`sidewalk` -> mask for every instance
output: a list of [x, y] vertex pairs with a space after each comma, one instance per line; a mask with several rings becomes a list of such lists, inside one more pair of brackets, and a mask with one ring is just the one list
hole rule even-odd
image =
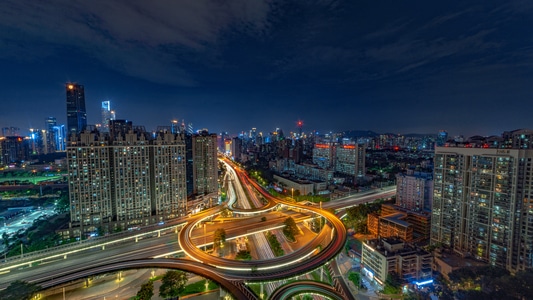
[[361, 274], [362, 282], [369, 289], [362, 289], [359, 287], [355, 287], [353, 283], [347, 278], [349, 273], [352, 269], [353, 263], [353, 259], [349, 257], [345, 253], [340, 253], [337, 259], [337, 263], [340, 271], [351, 290], [357, 299], [380, 299], [376, 293], [378, 291], [382, 288], [374, 282], [372, 282], [366, 277]]

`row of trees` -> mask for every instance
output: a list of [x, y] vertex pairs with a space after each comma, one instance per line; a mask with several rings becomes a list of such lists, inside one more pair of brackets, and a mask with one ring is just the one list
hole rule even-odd
[[343, 220], [346, 227], [352, 229], [357, 232], [366, 233], [368, 232], [367, 223], [367, 218], [368, 214], [373, 213], [377, 213], [381, 210], [381, 206], [384, 202], [384, 199], [379, 199], [371, 203], [367, 203], [354, 206], [346, 209], [346, 218]]
[[[161, 285], [159, 288], [159, 296], [165, 298], [175, 298], [181, 296], [185, 292], [185, 288], [188, 282], [187, 273], [175, 270], [170, 270], [165, 273], [161, 279]], [[0, 299], [5, 300], [27, 300], [34, 299], [35, 295], [42, 289], [40, 286], [22, 281], [14, 281], [4, 290], [0, 291]], [[152, 279], [146, 282], [147, 283], [142, 284], [134, 299], [139, 300], [150, 300], [154, 294], [154, 284]]]
[[509, 299], [531, 299], [533, 292], [533, 270], [521, 271], [514, 275], [510, 274], [507, 270], [492, 266], [483, 266], [481, 267], [469, 267], [463, 268], [453, 271], [449, 274], [450, 281], [442, 294], [441, 299]]
[[266, 235], [268, 241], [275, 256], [277, 257], [282, 256], [284, 255], [284, 251], [279, 241], [278, 240], [276, 235], [271, 232], [267, 232]]

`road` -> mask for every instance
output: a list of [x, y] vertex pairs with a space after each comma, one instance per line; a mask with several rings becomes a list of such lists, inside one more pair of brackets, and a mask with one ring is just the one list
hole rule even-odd
[[[252, 186], [269, 202], [265, 206], [252, 209], [234, 209], [235, 213], [253, 215], [253, 218], [244, 218], [235, 220], [236, 231], [232, 230], [229, 222], [224, 224], [230, 238], [251, 228], [257, 227], [257, 218], [267, 215], [267, 221], [261, 224], [266, 227], [279, 222], [279, 212], [268, 212], [280, 206], [291, 207], [306, 213], [323, 215], [328, 221], [324, 229], [308, 244], [283, 257], [258, 260], [251, 262], [228, 260], [206, 254], [198, 247], [205, 243], [201, 239], [207, 240], [215, 229], [215, 223], [206, 226], [206, 238], [200, 233], [203, 229], [198, 225], [220, 213], [225, 207], [216, 207], [187, 218], [172, 226], [184, 227], [179, 233], [179, 245], [175, 242], [176, 234], [172, 234], [172, 229], [167, 233], [158, 238], [144, 238], [136, 241], [126, 240], [121, 244], [108, 244], [103, 250], [97, 247], [77, 253], [68, 254], [66, 259], [57, 258], [53, 261], [45, 261], [41, 264], [35, 264], [31, 268], [24, 265], [11, 270], [0, 264], [0, 288], [5, 288], [7, 284], [16, 279], [39, 283], [44, 286], [51, 286], [78, 276], [77, 273], [87, 276], [103, 270], [104, 266], [111, 266], [129, 268], [124, 261], [130, 262], [132, 268], [139, 266], [134, 259], [144, 259], [143, 263], [149, 264], [148, 257], [158, 257], [183, 250], [193, 259], [202, 263], [203, 270], [223, 275], [225, 279], [241, 289], [242, 281], [259, 282], [289, 278], [308, 272], [322, 266], [326, 261], [330, 261], [342, 250], [346, 236], [344, 225], [337, 217], [328, 211], [312, 206], [301, 205], [275, 198], [269, 194], [242, 171], [236, 170], [231, 176], [235, 179], [231, 182], [238, 186], [232, 188], [232, 196], [228, 192], [228, 197], [238, 199], [247, 199], [240, 182], [246, 182], [246, 186]], [[340, 208], [385, 197], [393, 191], [383, 191], [372, 194], [324, 203], [324, 208]], [[176, 265], [191, 263], [191, 260], [176, 260]], [[249, 190], [250, 195], [255, 194], [254, 190]], [[165, 260], [159, 260], [160, 263], [169, 263]], [[263, 204], [255, 202], [254, 206]], [[64, 273], [63, 278], [57, 278]], [[156, 235], [155, 229], [151, 234]]]

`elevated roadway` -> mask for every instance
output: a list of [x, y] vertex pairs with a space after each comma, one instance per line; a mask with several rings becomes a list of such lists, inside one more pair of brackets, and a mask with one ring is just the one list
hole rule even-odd
[[[18, 279], [33, 282], [39, 281], [43, 287], [47, 287], [59, 284], [59, 280], [69, 280], [59, 278], [56, 274], [63, 274], [71, 280], [75, 277], [74, 273], [79, 272], [83, 274], [80, 278], [94, 275], [104, 269], [105, 265], [127, 268], [128, 263], [132, 264], [132, 268], [136, 268], [144, 264], [149, 267], [158, 267], [157, 261], [178, 269], [199, 273], [184, 267], [187, 263], [197, 265], [202, 265], [201, 272], [210, 272], [222, 275], [231, 283], [242, 288], [242, 282], [247, 281], [258, 282], [279, 280], [300, 275], [320, 267], [332, 259], [343, 249], [346, 237], [346, 232], [343, 224], [338, 218], [327, 210], [316, 207], [296, 204], [273, 197], [254, 181], [249, 178], [247, 174], [239, 170], [234, 170], [235, 182], [243, 181], [255, 188], [268, 203], [264, 206], [247, 211], [242, 209], [233, 209], [237, 212], [244, 214], [248, 212], [256, 214], [266, 213], [280, 205], [283, 205], [323, 216], [327, 221], [325, 228], [307, 245], [288, 255], [270, 260], [248, 262], [228, 260], [204, 253], [197, 245], [202, 243], [192, 238], [194, 229], [202, 222], [220, 213], [226, 207], [216, 207], [181, 220], [173, 229], [183, 228], [179, 233], [179, 246], [169, 241], [162, 243], [164, 237], [160, 238], [146, 239], [139, 242], [105, 246], [111, 248], [116, 247], [118, 252], [114, 255], [105, 250], [95, 249], [89, 250], [94, 256], [80, 254], [81, 258], [73, 259], [79, 254], [69, 254], [69, 259], [57, 259], [36, 267], [28, 268], [21, 265], [14, 269], [7, 269], [0, 265], [0, 287], [4, 287], [10, 282]], [[181, 249], [197, 262], [176, 260], [176, 264], [170, 264], [165, 260], [144, 259], [142, 263], [134, 262], [138, 259], [161, 256]], [[348, 201], [367, 202], [374, 197], [385, 197], [380, 195], [371, 195], [360, 201], [354, 199], [330, 202], [337, 205], [330, 208], [348, 206]], [[234, 190], [230, 197], [237, 197], [238, 192]], [[168, 234], [165, 236], [175, 238], [177, 234]], [[237, 299], [255, 299], [247, 297]], [[324, 208], [331, 207], [325, 203]], [[56, 272], [49, 272], [50, 268]], [[229, 291], [232, 289], [224, 287]]]
[[339, 295], [337, 291], [329, 285], [325, 283], [314, 281], [303, 280], [301, 281], [296, 281], [288, 283], [275, 290], [269, 299], [274, 300], [279, 300], [290, 299], [295, 296], [301, 294], [315, 294], [327, 297], [327, 298], [337, 300], [346, 300], [343, 296]]

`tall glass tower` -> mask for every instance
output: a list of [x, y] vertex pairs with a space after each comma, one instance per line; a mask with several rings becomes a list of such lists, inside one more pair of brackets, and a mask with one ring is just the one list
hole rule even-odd
[[73, 133], [78, 134], [84, 130], [87, 124], [87, 119], [85, 102], [84, 87], [76, 83], [66, 83], [66, 92], [67, 114], [67, 128], [69, 137]]

